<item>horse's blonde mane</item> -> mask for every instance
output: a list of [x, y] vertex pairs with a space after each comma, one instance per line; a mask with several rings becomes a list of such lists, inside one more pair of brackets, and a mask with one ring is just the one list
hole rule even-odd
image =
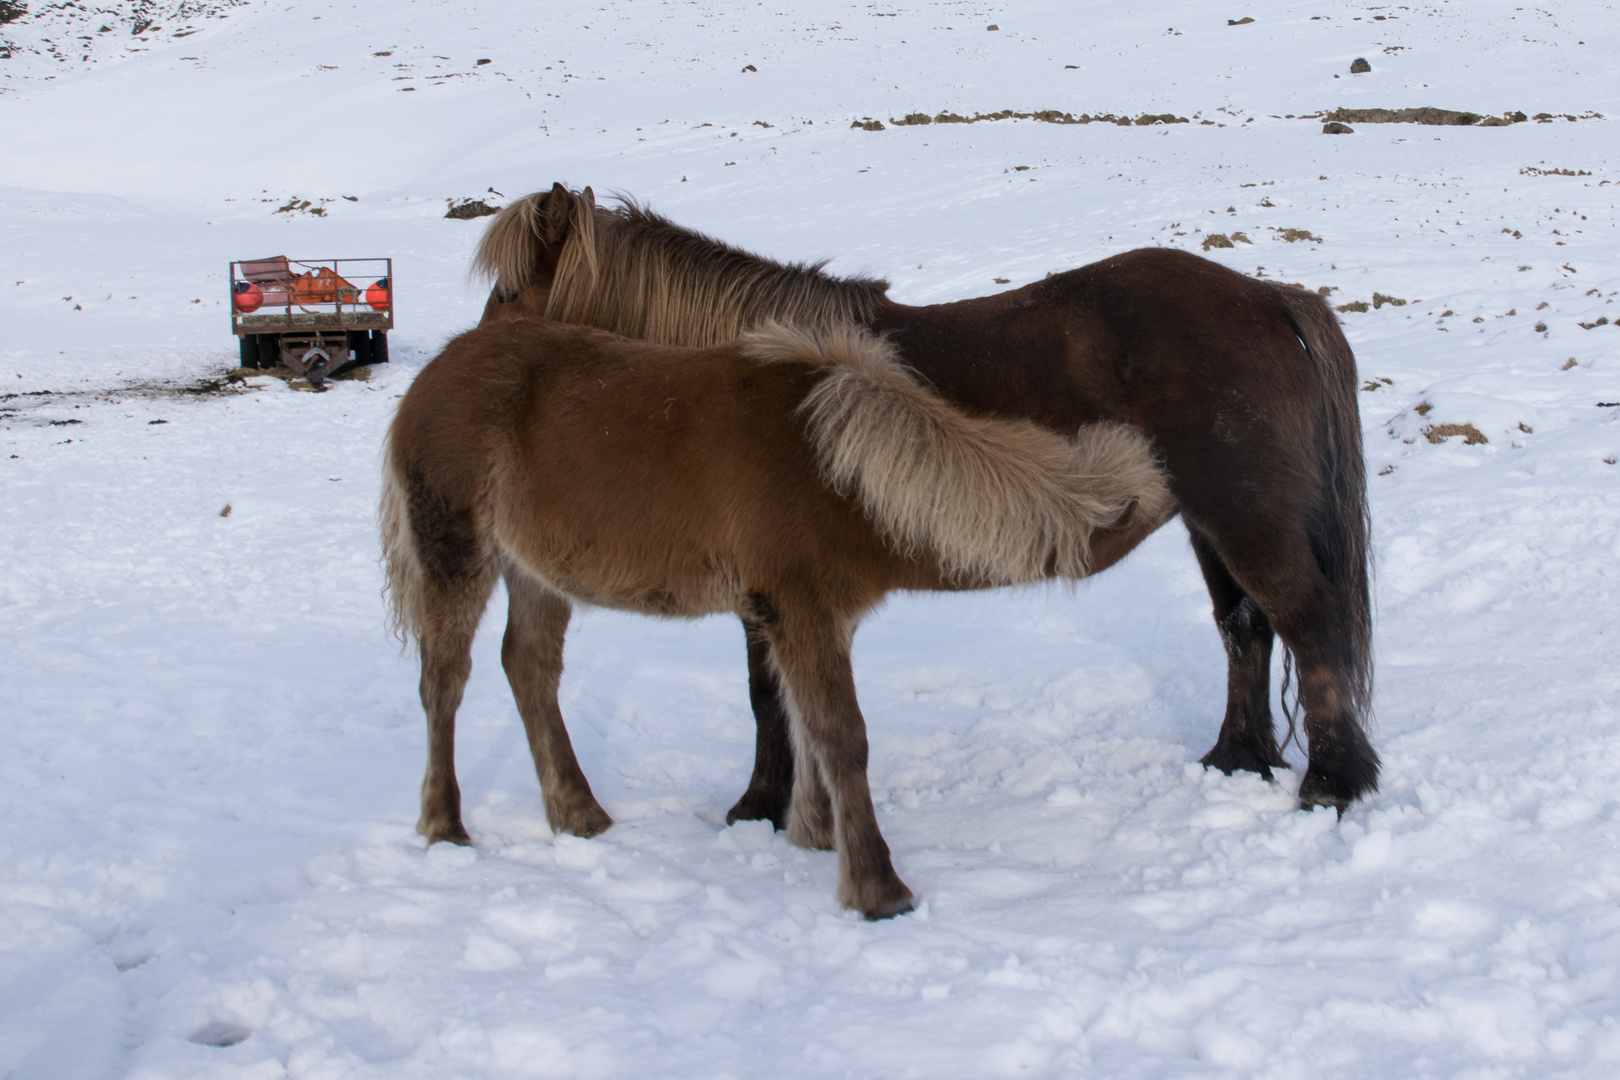
[[491, 222], [475, 253], [473, 269], [504, 294], [514, 294], [537, 282], [536, 268], [549, 237], [562, 236], [562, 244], [545, 311], [546, 318], [604, 329], [630, 337], [667, 344], [703, 347], [724, 343], [769, 319], [818, 329], [873, 320], [888, 286], [880, 280], [833, 277], [818, 264], [783, 264], [749, 253], [675, 224], [621, 195], [613, 208], [597, 207], [589, 189], [575, 193], [559, 186], [550, 191], [528, 195], [504, 209]]
[[970, 416], [929, 391], [884, 340], [850, 325], [820, 331], [771, 323], [742, 337], [744, 352], [760, 363], [802, 362], [828, 370], [801, 405], [823, 477], [838, 493], [855, 496], [880, 532], [901, 552], [933, 551], [947, 575], [964, 583], [1019, 584], [1058, 576], [1077, 580], [1092, 572], [1090, 542], [1093, 531], [1132, 520], [1155, 527], [1173, 514], [1175, 502], [1147, 438], [1124, 424], [1092, 424], [1065, 438], [1025, 420]]
[[[580, 242], [565, 244], [566, 277], [594, 277], [595, 225], [598, 212], [591, 188], [575, 193], [559, 186], [551, 192], [532, 193], [514, 201], [494, 216], [477, 245], [472, 262], [472, 275], [490, 282], [501, 295], [513, 296], [533, 284], [547, 232], [563, 232]], [[547, 201], [553, 195], [560, 201], [554, 205]]]

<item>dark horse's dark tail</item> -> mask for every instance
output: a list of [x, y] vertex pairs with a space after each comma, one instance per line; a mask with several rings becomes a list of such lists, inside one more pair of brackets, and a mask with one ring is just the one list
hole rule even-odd
[[[1347, 682], [1351, 698], [1349, 709], [1357, 735], [1364, 741], [1371, 703], [1373, 668], [1371, 655], [1370, 530], [1355, 359], [1335, 315], [1321, 297], [1297, 288], [1276, 287], [1294, 329], [1316, 367], [1319, 383], [1318, 413], [1315, 434], [1319, 490], [1315, 514], [1308, 526], [1315, 559], [1334, 593], [1344, 619], [1331, 646]], [[1368, 744], [1364, 749], [1369, 776], [1344, 778], [1369, 791], [1376, 787], [1377, 757]]]

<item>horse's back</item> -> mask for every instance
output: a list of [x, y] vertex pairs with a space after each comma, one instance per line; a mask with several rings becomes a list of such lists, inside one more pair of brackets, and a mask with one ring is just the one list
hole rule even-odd
[[1302, 316], [1337, 333], [1332, 314], [1316, 295], [1252, 278], [1194, 254], [1168, 248], [1150, 248], [1127, 252], [1040, 282], [1043, 310], [1060, 314], [1064, 325], [1064, 362], [1071, 379], [1105, 416], [1132, 424], [1153, 438], [1187, 487], [1207, 465], [1239, 457], [1247, 468], [1297, 470], [1316, 419], [1325, 373], [1302, 341], [1298, 324]]
[[[505, 555], [562, 591], [588, 602], [659, 614], [692, 616], [736, 608], [747, 592], [792, 564], [836, 566], [875, 545], [858, 512], [824, 485], [796, 411], [820, 375], [806, 364], [758, 364], [732, 345], [701, 350], [651, 345], [591, 329], [537, 320], [518, 320], [479, 328], [457, 339], [423, 372], [424, 394], [409, 394], [400, 421], [440, 438], [443, 453], [482, 461], [483, 476], [464, 480], [454, 497], [478, 503]], [[415, 419], [427, 409], [436, 414], [430, 422]]]

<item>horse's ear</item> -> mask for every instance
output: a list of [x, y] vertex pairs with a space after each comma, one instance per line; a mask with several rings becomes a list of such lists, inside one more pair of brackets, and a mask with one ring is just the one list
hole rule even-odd
[[560, 248], [566, 240], [572, 216], [571, 209], [575, 196], [559, 181], [542, 199], [541, 214], [537, 230], [544, 244], [554, 250]]

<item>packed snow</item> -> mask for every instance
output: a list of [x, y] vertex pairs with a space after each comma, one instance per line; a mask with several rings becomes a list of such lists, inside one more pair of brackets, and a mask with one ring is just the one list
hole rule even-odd
[[[356, 7], [315, 0], [59, 4], [0, 3], [0, 701], [0, 1078], [315, 1077], [1612, 1077], [1620, 1067], [1620, 623], [1620, 223], [1616, 219], [1620, 12], [1610, 1], [1169, 4], [430, 0]], [[879, 820], [919, 910], [875, 924], [837, 907], [833, 854], [795, 849], [765, 823], [723, 824], [753, 756], [740, 627], [732, 618], [680, 624], [587, 609], [575, 615], [561, 702], [585, 772], [617, 825], [595, 840], [551, 836], [498, 653], [503, 602], [491, 605], [460, 720], [459, 770], [473, 848], [425, 847], [413, 830], [425, 742], [414, 661], [386, 634], [374, 520], [381, 432], [416, 371], [483, 306], [466, 268], [482, 223], [444, 218], [452, 200], [502, 202], [559, 181], [632, 195], [679, 222], [771, 256], [886, 276], [906, 303], [984, 295], [1137, 246], [1178, 245], [1251, 274], [1328, 290], [1357, 353], [1376, 552], [1376, 744], [1386, 762], [1380, 791], [1343, 815], [1295, 809], [1298, 770], [1271, 783], [1201, 769], [1224, 707], [1225, 665], [1202, 581], [1179, 523], [1080, 588], [891, 598], [855, 639]], [[226, 263], [270, 255], [394, 258], [399, 311], [390, 364], [319, 393], [265, 374], [232, 384]], [[1322, 132], [1331, 110], [1434, 107], [1507, 122], [1444, 126], [1348, 121], [1349, 135]], [[895, 123], [948, 112], [975, 123]]]

